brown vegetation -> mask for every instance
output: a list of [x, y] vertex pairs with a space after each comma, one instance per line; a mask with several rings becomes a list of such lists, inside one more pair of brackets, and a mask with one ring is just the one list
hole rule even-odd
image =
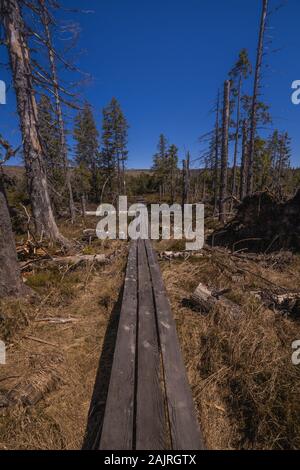
[[[163, 263], [164, 278], [176, 318], [187, 369], [198, 411], [201, 425], [208, 448], [213, 449], [299, 449], [300, 375], [299, 368], [291, 364], [292, 342], [300, 335], [300, 324], [279, 312], [270, 310], [249, 293], [256, 288], [266, 289], [269, 282], [290, 290], [299, 282], [299, 258], [295, 255], [287, 268], [280, 270], [265, 268], [255, 262], [247, 260], [236, 261], [228, 252], [218, 253], [209, 251], [201, 258], [191, 258], [187, 261], [177, 260]], [[200, 281], [215, 290], [232, 289], [226, 296], [241, 306], [243, 314], [239, 316], [232, 316], [223, 308], [217, 308], [208, 314], [193, 311], [183, 299], [189, 298]]]
[[[111, 264], [99, 266], [82, 265], [73, 270], [68, 270], [65, 265], [43, 269], [35, 268], [25, 274], [26, 282], [36, 292], [35, 297], [30, 300], [1, 300], [0, 334], [7, 344], [7, 365], [1, 368], [0, 385], [0, 406], [6, 406], [0, 410], [0, 449], [80, 449], [83, 443], [89, 407], [100, 356], [108, 345], [104, 342], [114, 306], [118, 298], [122, 284], [126, 256], [126, 245], [121, 246], [117, 241], [109, 245], [96, 243], [88, 249], [96, 253], [110, 255], [121, 248], [120, 254]], [[106, 359], [106, 374], [109, 374], [109, 366], [111, 359], [111, 350]], [[60, 318], [73, 320], [65, 323], [56, 321]]]

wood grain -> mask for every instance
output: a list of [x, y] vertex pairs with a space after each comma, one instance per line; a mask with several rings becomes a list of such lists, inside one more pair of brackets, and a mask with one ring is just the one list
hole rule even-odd
[[191, 391], [189, 385], [177, 335], [176, 326], [165, 290], [161, 274], [156, 255], [150, 242], [146, 241], [146, 246], [151, 276], [153, 288], [159, 333], [163, 362], [166, 392], [172, 447], [175, 450], [199, 450], [204, 449], [204, 446], [197, 419]]
[[100, 450], [132, 450], [133, 446], [134, 412], [135, 367], [136, 353], [136, 335], [137, 313], [137, 242], [132, 242], [129, 252], [121, 311], [111, 376], [100, 443]]
[[161, 384], [160, 367], [160, 355], [158, 341], [158, 337], [150, 275], [144, 241], [138, 240], [138, 310], [139, 314], [138, 319], [138, 346], [137, 369], [137, 396], [136, 401], [137, 405], [136, 414], [136, 450], [159, 450], [165, 448], [164, 439], [166, 428], [166, 424], [164, 411], [163, 392]]

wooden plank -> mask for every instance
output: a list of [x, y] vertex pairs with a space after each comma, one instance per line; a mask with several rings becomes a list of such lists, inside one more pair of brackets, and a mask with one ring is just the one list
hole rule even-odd
[[204, 446], [197, 419], [191, 392], [187, 377], [176, 329], [176, 325], [172, 314], [170, 305], [168, 300], [156, 255], [149, 240], [145, 241], [153, 288], [158, 326], [163, 362], [168, 413], [172, 446], [173, 450], [199, 450], [204, 449]]
[[166, 430], [166, 422], [165, 418], [163, 394], [160, 371], [160, 354], [158, 342], [158, 336], [150, 274], [144, 241], [138, 240], [138, 334], [137, 379], [136, 418], [136, 450], [157, 450], [164, 449], [164, 438]]
[[127, 265], [122, 305], [111, 376], [100, 443], [100, 450], [133, 450], [134, 409], [135, 375], [136, 345], [137, 303], [137, 242], [132, 242], [130, 247]]

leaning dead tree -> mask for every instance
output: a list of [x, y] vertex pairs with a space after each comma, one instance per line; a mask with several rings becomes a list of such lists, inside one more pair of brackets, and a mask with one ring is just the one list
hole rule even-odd
[[252, 99], [251, 113], [250, 126], [250, 133], [249, 152], [248, 163], [247, 186], [247, 194], [251, 195], [253, 191], [253, 179], [255, 144], [256, 133], [257, 127], [257, 114], [259, 91], [260, 84], [262, 63], [263, 59], [264, 39], [268, 9], [268, 0], [262, 0], [262, 13], [261, 18], [256, 62], [254, 83], [254, 87]]
[[1, 18], [6, 34], [6, 42], [9, 55], [14, 87], [16, 93], [17, 107], [20, 123], [23, 141], [23, 150], [28, 186], [36, 232], [39, 236], [43, 235], [53, 242], [58, 242], [64, 245], [68, 245], [68, 241], [61, 235], [54, 218], [49, 195], [46, 175], [44, 165], [43, 147], [38, 130], [38, 123], [37, 108], [33, 84], [30, 54], [25, 31], [25, 26], [19, 4], [18, 0], [0, 0], [0, 8]]
[[40, 16], [45, 32], [45, 42], [48, 52], [51, 74], [51, 79], [53, 86], [53, 92], [55, 100], [55, 105], [60, 141], [60, 149], [64, 167], [66, 182], [69, 198], [69, 207], [71, 219], [73, 222], [75, 218], [75, 210], [71, 180], [71, 174], [68, 163], [68, 153], [65, 133], [65, 129], [62, 110], [58, 77], [55, 54], [53, 46], [51, 30], [51, 17], [46, 5], [45, 0], [38, 0], [40, 8]]
[[227, 187], [228, 165], [228, 154], [229, 132], [230, 108], [230, 82], [228, 79], [224, 84], [223, 114], [222, 131], [222, 141], [221, 164], [221, 171], [220, 190], [219, 213], [219, 219], [223, 224], [226, 220], [226, 209]]

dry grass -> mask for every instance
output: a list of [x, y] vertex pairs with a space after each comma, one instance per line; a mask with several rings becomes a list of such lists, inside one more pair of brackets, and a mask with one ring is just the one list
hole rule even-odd
[[[104, 339], [113, 307], [118, 298], [123, 281], [126, 252], [126, 246], [118, 242], [112, 242], [108, 245], [94, 246], [96, 252], [109, 252], [121, 249], [122, 253], [109, 265], [98, 268], [95, 272], [88, 267], [66, 272], [55, 269], [35, 273], [30, 275], [27, 282], [38, 294], [34, 301], [10, 301], [2, 302], [1, 308], [5, 321], [1, 323], [2, 332], [6, 332], [6, 339], [9, 343], [7, 355], [8, 364], [0, 369], [0, 390], [6, 394], [20, 383], [27, 383], [33, 377], [35, 388], [47, 389], [48, 383], [55, 384], [35, 406], [24, 406], [18, 405], [0, 410], [0, 449], [80, 449], [83, 443], [89, 407]], [[69, 324], [52, 324], [38, 320], [50, 317], [73, 318], [77, 320]], [[51, 364], [41, 362], [42, 358], [52, 358]], [[49, 343], [45, 344], [29, 339], [33, 337]], [[51, 372], [56, 381], [49, 382], [48, 377]]]
[[[198, 260], [162, 262], [164, 277], [176, 319], [190, 382], [206, 444], [211, 449], [300, 449], [300, 368], [292, 365], [291, 358], [293, 341], [300, 338], [300, 324], [266, 309], [248, 294], [252, 287], [265, 285], [261, 278], [241, 271], [237, 273], [241, 267], [245, 267], [279, 285], [294, 289], [300, 282], [299, 259], [295, 258], [287, 272], [265, 270], [254, 263], [236, 261], [225, 255], [207, 255]], [[232, 288], [230, 298], [243, 306], [243, 314], [237, 321], [225, 312], [217, 311], [206, 316], [193, 312], [182, 303], [183, 299], [188, 297], [199, 282], [221, 289]]]
[[[207, 447], [211, 449], [300, 449], [300, 369], [291, 363], [291, 343], [300, 337], [300, 324], [279, 314], [266, 309], [250, 295], [250, 290], [278, 285], [292, 290], [300, 284], [300, 258], [294, 257], [290, 265], [277, 269], [252, 262], [234, 259], [227, 254], [204, 252], [204, 256], [183, 261], [162, 262], [163, 275], [176, 319], [185, 362], [199, 418]], [[32, 383], [37, 390], [42, 390], [44, 397], [34, 406], [15, 405], [0, 410], [0, 449], [80, 449], [84, 440], [87, 418], [100, 356], [102, 360], [101, 378], [109, 373], [109, 363], [117, 321], [113, 313], [123, 282], [127, 248], [122, 242], [94, 242], [81, 250], [86, 254], [120, 252], [109, 265], [98, 267], [97, 271], [88, 266], [72, 270], [65, 267], [44, 270], [36, 269], [26, 275], [27, 283], [36, 292], [36, 296], [27, 301], [13, 300], [0, 302], [0, 334], [8, 345], [8, 364], [0, 369], [0, 395]], [[226, 313], [218, 310], [206, 316], [194, 312], [183, 302], [200, 282], [217, 289], [231, 288], [230, 299], [242, 305], [243, 315], [237, 320]], [[182, 241], [157, 243], [157, 249], [161, 251], [179, 251], [185, 247]], [[53, 324], [42, 320], [50, 317], [73, 318], [72, 324]], [[64, 234], [80, 236], [83, 226], [70, 227], [65, 223]], [[100, 381], [100, 409], [105, 407], [105, 383]], [[31, 338], [42, 340], [49, 344], [38, 342]]]

